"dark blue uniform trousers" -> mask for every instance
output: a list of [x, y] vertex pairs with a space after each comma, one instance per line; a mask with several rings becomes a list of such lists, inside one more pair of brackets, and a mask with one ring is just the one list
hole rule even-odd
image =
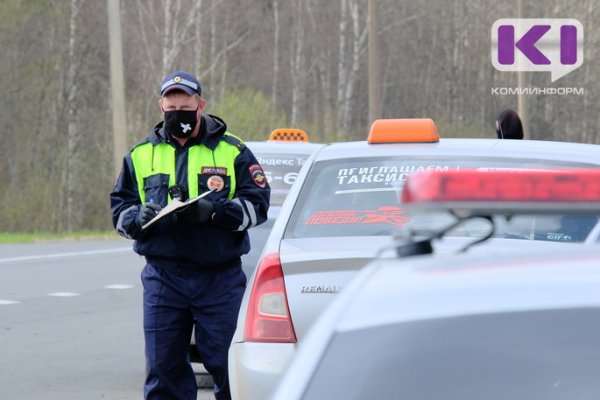
[[214, 392], [217, 400], [227, 400], [231, 398], [229, 386], [227, 361], [228, 351], [236, 326], [238, 313], [246, 283], [245, 273], [238, 266], [218, 271], [204, 271], [189, 273], [177, 273], [147, 264], [142, 272], [141, 277], [144, 288], [144, 316], [145, 350], [147, 366], [147, 374], [144, 387], [145, 398], [151, 400], [185, 400], [197, 398], [197, 389], [195, 377], [188, 356], [192, 330], [195, 322], [195, 339], [199, 354], [207, 371], [212, 375], [215, 383]]

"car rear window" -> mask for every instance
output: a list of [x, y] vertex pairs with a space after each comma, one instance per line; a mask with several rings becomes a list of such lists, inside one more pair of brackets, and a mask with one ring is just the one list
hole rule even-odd
[[297, 154], [291, 154], [255, 153], [255, 156], [262, 167], [269, 183], [271, 190], [271, 206], [281, 206], [287, 195], [292, 185], [297, 178], [298, 172], [306, 160], [309, 155]]
[[[513, 160], [467, 159], [399, 159], [378, 157], [374, 158], [360, 158], [318, 162], [314, 164], [297, 200], [285, 233], [285, 238], [394, 235], [409, 229], [418, 232], [438, 230], [455, 219], [446, 212], [409, 215], [400, 204], [400, 196], [405, 179], [411, 173], [422, 171], [450, 171], [464, 169], [503, 170], [541, 169], [587, 167], [583, 165], [566, 165], [539, 163], [527, 160], [517, 163]], [[509, 222], [498, 219], [495, 236], [508, 238], [568, 242], [582, 242], [598, 221], [598, 216], [592, 215], [569, 217], [560, 215], [542, 216], [525, 215], [512, 218]], [[489, 225], [482, 221], [473, 221], [449, 233], [455, 236], [473, 236], [487, 231]]]
[[600, 310], [596, 308], [581, 308], [492, 314], [425, 320], [415, 322], [382, 324], [362, 329], [338, 331], [329, 343], [326, 351], [315, 370], [302, 399], [408, 399], [415, 400], [446, 399], [450, 400], [511, 399], [594, 399], [600, 391], [598, 372], [600, 368]]

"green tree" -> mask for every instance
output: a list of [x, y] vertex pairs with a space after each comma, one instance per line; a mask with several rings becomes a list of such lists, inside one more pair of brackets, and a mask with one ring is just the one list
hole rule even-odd
[[228, 130], [242, 139], [246, 141], [253, 140], [265, 140], [273, 129], [286, 126], [286, 118], [284, 114], [276, 111], [266, 95], [260, 91], [250, 88], [246, 88], [238, 90], [228, 90], [218, 103], [213, 106], [208, 98], [208, 104], [207, 109], [210, 114], [214, 114], [225, 120], [228, 126]]

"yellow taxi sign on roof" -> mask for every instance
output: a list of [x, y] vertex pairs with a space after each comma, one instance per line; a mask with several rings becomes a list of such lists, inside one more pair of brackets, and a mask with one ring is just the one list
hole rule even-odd
[[439, 135], [437, 129], [433, 120], [429, 118], [416, 119], [379, 119], [373, 122], [367, 139], [368, 143], [409, 143], [424, 142], [426, 143], [439, 142]]
[[293, 128], [280, 128], [272, 131], [268, 140], [281, 141], [304, 142], [308, 142], [309, 140], [307, 133], [301, 129]]

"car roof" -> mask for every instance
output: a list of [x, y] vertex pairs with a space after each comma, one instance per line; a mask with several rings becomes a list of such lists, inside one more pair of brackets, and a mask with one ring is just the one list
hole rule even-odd
[[254, 153], [260, 154], [262, 153], [285, 154], [292, 154], [309, 155], [314, 151], [324, 146], [324, 144], [309, 142], [298, 142], [276, 141], [249, 141], [243, 143]]
[[337, 330], [357, 329], [368, 326], [414, 320], [511, 311], [522, 311], [549, 308], [562, 308], [586, 305], [600, 306], [600, 291], [596, 290], [600, 283], [600, 248], [576, 244], [571, 244], [560, 248], [533, 251], [515, 248], [512, 252], [494, 253], [493, 257], [482, 252], [467, 253], [453, 256], [420, 256], [412, 258], [379, 259], [370, 264], [362, 277], [356, 277], [361, 286], [355, 288], [338, 325]]
[[551, 168], [564, 167], [587, 168], [600, 166], [600, 145], [590, 144], [547, 141], [449, 138], [427, 143], [398, 143], [370, 144], [366, 141], [344, 142], [333, 143], [326, 145], [311, 155], [298, 176], [298, 183], [292, 187], [287, 199], [282, 208], [282, 217], [275, 224], [273, 238], [268, 240], [270, 251], [277, 251], [280, 241], [286, 230], [296, 225], [289, 223], [290, 216], [299, 207], [306, 206], [306, 202], [296, 204], [301, 192], [307, 192], [307, 182], [314, 184], [310, 179], [318, 169], [312, 167], [321, 163], [346, 163], [349, 167], [356, 159], [383, 159], [387, 157], [400, 161], [417, 161], [423, 164], [447, 160], [453, 162], [480, 160], [476, 162], [481, 165], [479, 169], [484, 169], [488, 166], [493, 169], [495, 164], [501, 161], [507, 165], [512, 165], [516, 168], [540, 168], [546, 164]]
[[531, 140], [511, 140], [463, 138], [442, 138], [439, 142], [429, 143], [398, 143], [370, 144], [365, 141], [332, 143], [319, 150], [315, 161], [323, 161], [349, 157], [396, 156], [400, 155], [405, 156], [415, 155], [421, 157], [430, 155], [438, 159], [448, 156], [462, 155], [476, 157], [523, 159], [530, 159], [535, 155], [535, 159], [583, 163], [587, 163], [596, 165], [600, 164], [600, 146], [592, 144]]

